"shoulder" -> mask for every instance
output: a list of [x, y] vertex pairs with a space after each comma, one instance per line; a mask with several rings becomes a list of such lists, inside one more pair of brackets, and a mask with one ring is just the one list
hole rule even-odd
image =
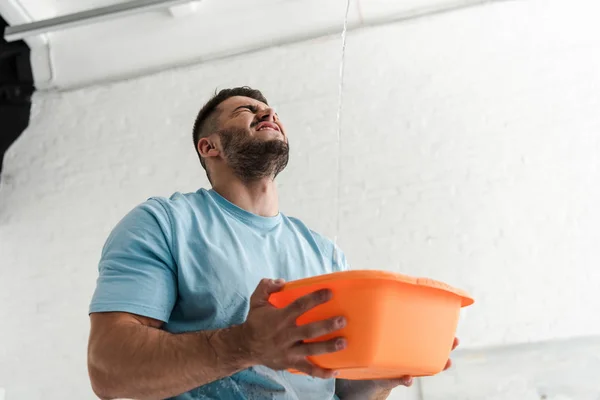
[[288, 216], [284, 216], [296, 230], [300, 231], [307, 236], [308, 236], [318, 244], [321, 249], [331, 251], [334, 245], [333, 241], [328, 238], [324, 235], [308, 227], [304, 222], [297, 218]]
[[205, 207], [209, 201], [209, 195], [207, 190], [203, 189], [199, 189], [198, 191], [186, 193], [176, 192], [169, 197], [155, 196], [149, 198], [146, 202], [141, 205], [143, 207], [149, 207], [155, 210], [161, 209], [162, 211], [171, 212], [182, 212], [196, 210], [199, 208]]
[[132, 209], [120, 220], [111, 233], [111, 237], [120, 236], [126, 232], [133, 233], [139, 236], [146, 234], [150, 236], [157, 231], [162, 231], [168, 242], [170, 242], [172, 233], [179, 219], [185, 221], [200, 208], [202, 204], [207, 202], [203, 199], [205, 195], [203, 188], [197, 192], [191, 193], [181, 193], [177, 192], [168, 197], [153, 196], [149, 198]]
[[337, 270], [344, 270], [348, 269], [345, 255], [339, 247], [328, 237], [306, 226], [300, 219], [286, 216], [287, 219], [298, 229], [303, 231], [305, 236], [307, 236], [318, 248], [321, 253], [325, 258], [330, 259]]
[[189, 221], [193, 216], [204, 213], [211, 203], [209, 192], [203, 188], [195, 192], [186, 193], [176, 192], [169, 197], [155, 196], [149, 198], [143, 203], [136, 207], [145, 210], [168, 221], [171, 226], [175, 226], [178, 221]]

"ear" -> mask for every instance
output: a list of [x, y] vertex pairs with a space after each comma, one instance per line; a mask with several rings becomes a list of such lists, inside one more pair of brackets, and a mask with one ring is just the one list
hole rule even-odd
[[204, 158], [217, 157], [219, 156], [220, 152], [217, 147], [215, 141], [207, 137], [199, 139], [197, 149], [199, 154]]

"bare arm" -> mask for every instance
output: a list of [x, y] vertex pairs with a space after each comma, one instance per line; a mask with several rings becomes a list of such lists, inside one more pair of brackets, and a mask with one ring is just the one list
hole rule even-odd
[[294, 368], [315, 377], [332, 378], [335, 371], [325, 370], [309, 362], [307, 356], [339, 351], [345, 347], [345, 340], [338, 338], [316, 343], [303, 343], [303, 340], [319, 337], [338, 330], [346, 323], [339, 317], [302, 326], [296, 326], [296, 319], [307, 311], [331, 299], [331, 291], [319, 291], [305, 296], [283, 309], [274, 308], [268, 301], [269, 295], [283, 288], [283, 282], [265, 279], [259, 284], [250, 301], [250, 311], [244, 324], [220, 330], [173, 334], [160, 330], [162, 322], [126, 313], [96, 313], [91, 315], [91, 330], [88, 352], [88, 367], [93, 390], [102, 399], [124, 398], [147, 399], [162, 399], [174, 396], [234, 374], [255, 365], [264, 365], [275, 370]]
[[241, 341], [239, 327], [213, 331], [172, 334], [159, 329], [162, 324], [160, 321], [125, 313], [96, 313], [91, 315], [91, 331], [88, 352], [88, 368], [94, 392], [102, 399], [122, 397], [141, 399], [162, 399], [174, 396], [238, 372], [250, 366], [252, 362], [247, 352], [238, 345]]

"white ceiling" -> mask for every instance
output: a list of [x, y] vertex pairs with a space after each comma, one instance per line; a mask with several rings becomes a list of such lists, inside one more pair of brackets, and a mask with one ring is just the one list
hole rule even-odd
[[[177, 17], [167, 10], [150, 12], [142, 14], [59, 31], [26, 39], [32, 50], [32, 63], [38, 89], [65, 89], [134, 76], [175, 66], [199, 62], [267, 47], [341, 32], [347, 0], [201, 0], [193, 13]], [[350, 28], [396, 20], [424, 12], [485, 2], [490, 0], [351, 0], [349, 23]], [[0, 4], [0, 13], [12, 26], [122, 2], [118, 0], [2, 0]]]
[[35, 20], [50, 18], [58, 16], [105, 6], [124, 2], [120, 0], [18, 0], [22, 7], [26, 9]]

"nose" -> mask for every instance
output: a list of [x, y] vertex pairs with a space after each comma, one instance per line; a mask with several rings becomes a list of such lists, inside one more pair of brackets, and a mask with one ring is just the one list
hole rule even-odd
[[258, 113], [257, 117], [260, 122], [264, 121], [275, 122], [275, 111], [273, 108], [269, 107], [267, 108], [262, 110]]

